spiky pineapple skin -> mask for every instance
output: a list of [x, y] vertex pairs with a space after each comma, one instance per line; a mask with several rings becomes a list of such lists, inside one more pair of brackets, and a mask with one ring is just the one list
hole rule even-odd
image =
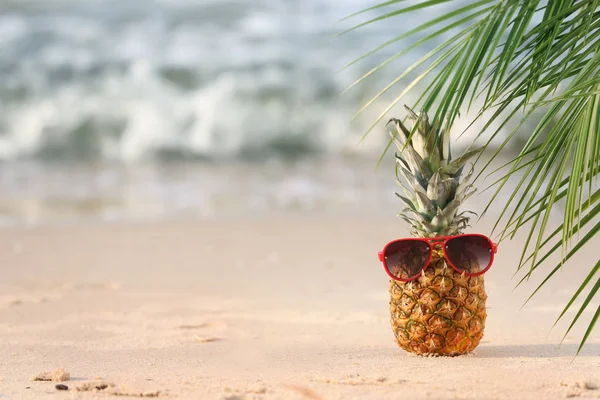
[[483, 337], [486, 318], [486, 295], [483, 276], [468, 277], [457, 272], [448, 265], [440, 250], [436, 250], [430, 264], [419, 279], [407, 283], [391, 280], [389, 284], [391, 323], [397, 344], [406, 351], [420, 355], [456, 356], [469, 353], [477, 347]]

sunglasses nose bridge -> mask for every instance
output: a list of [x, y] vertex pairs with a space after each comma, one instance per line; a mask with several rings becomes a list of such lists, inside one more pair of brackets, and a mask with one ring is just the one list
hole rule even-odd
[[428, 243], [432, 244], [430, 245], [443, 244], [446, 240], [447, 239], [439, 238], [430, 238], [429, 240], [428, 238]]

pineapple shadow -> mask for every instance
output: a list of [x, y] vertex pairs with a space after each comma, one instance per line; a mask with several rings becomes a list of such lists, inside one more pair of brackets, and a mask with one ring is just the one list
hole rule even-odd
[[600, 352], [600, 343], [587, 343], [580, 353], [576, 356], [579, 344], [531, 344], [499, 345], [481, 344], [474, 352], [474, 356], [478, 358], [561, 358], [576, 359], [574, 358], [597, 356]]

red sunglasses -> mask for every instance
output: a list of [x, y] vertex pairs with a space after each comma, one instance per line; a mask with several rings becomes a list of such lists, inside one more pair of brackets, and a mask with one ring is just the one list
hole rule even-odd
[[417, 279], [429, 264], [433, 255], [434, 246], [440, 244], [442, 248], [444, 256], [452, 268], [459, 273], [468, 276], [478, 276], [486, 272], [492, 265], [497, 248], [497, 244], [493, 243], [487, 236], [476, 234], [460, 234], [462, 235], [428, 238], [409, 238], [399, 239], [389, 242], [379, 254], [379, 259], [383, 264], [388, 275], [393, 279], [398, 281], [407, 282]]

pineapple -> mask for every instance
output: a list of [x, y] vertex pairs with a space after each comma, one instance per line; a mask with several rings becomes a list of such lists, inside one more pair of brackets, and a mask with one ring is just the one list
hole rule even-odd
[[[418, 279], [407, 283], [390, 280], [389, 284], [391, 323], [397, 343], [403, 349], [421, 355], [441, 355], [454, 356], [471, 352], [479, 343], [483, 335], [486, 317], [486, 295], [483, 276], [469, 277], [455, 271], [446, 261], [440, 246], [436, 245], [431, 263]], [[481, 149], [470, 151], [451, 161], [449, 128], [439, 129], [439, 123], [430, 124], [427, 114], [423, 111], [418, 115], [406, 106], [414, 131], [407, 129], [400, 120], [392, 119], [386, 126], [394, 128], [390, 133], [399, 150], [396, 154], [396, 179], [403, 192], [395, 194], [408, 206], [400, 216], [412, 226], [411, 235], [419, 237], [449, 236], [459, 234], [467, 225], [470, 211], [458, 213], [458, 207], [475, 191], [468, 183], [474, 169], [463, 177], [463, 169], [469, 159], [479, 153]], [[405, 179], [402, 183], [399, 174]]]

